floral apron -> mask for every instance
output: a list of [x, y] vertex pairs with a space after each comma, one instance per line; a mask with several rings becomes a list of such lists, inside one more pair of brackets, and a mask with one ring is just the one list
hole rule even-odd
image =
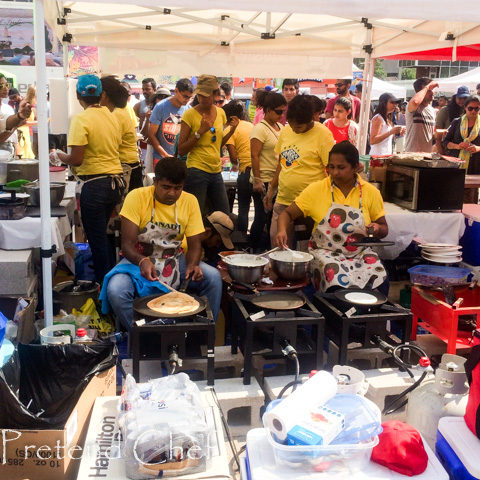
[[314, 257], [311, 266], [313, 284], [317, 290], [325, 291], [331, 287], [340, 287], [344, 288], [353, 287], [364, 288], [373, 277], [372, 288], [376, 288], [386, 280], [386, 272], [378, 256], [371, 248], [350, 246], [346, 246], [346, 242], [353, 242], [366, 235], [366, 228], [362, 208], [362, 186], [358, 184], [360, 192], [359, 209], [334, 202], [333, 187], [331, 185], [332, 204], [326, 215], [320, 222], [313, 233], [309, 250]]
[[170, 228], [154, 224], [155, 208], [155, 197], [153, 200], [153, 207], [150, 221], [145, 226], [138, 236], [138, 241], [142, 243], [151, 245], [153, 248], [153, 252], [150, 256], [151, 260], [155, 265], [160, 280], [176, 289], [180, 284], [180, 275], [178, 257], [183, 253], [181, 240], [175, 240], [179, 233], [181, 228], [178, 223], [177, 210], [177, 205], [175, 202], [175, 228]]

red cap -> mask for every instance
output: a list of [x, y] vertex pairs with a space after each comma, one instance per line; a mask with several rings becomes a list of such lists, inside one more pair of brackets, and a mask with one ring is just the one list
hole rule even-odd
[[371, 460], [401, 474], [411, 476], [422, 474], [426, 469], [428, 464], [428, 456], [424, 448], [422, 439], [418, 431], [405, 423], [395, 420], [382, 423], [383, 431], [379, 436], [379, 444], [373, 448]]
[[425, 356], [419, 359], [419, 365], [422, 367], [426, 367], [430, 366], [431, 363], [429, 358]]
[[84, 328], [79, 328], [77, 331], [77, 335], [78, 337], [82, 337], [87, 335], [86, 329]]

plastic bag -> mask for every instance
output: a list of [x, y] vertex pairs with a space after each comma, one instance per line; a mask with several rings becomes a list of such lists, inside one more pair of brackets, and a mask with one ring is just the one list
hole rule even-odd
[[40, 429], [63, 428], [80, 396], [92, 377], [96, 374], [110, 368], [116, 364], [118, 353], [115, 344], [106, 342], [101, 344], [87, 345], [76, 344], [68, 345], [18, 345], [15, 353], [0, 371], [0, 428]]
[[182, 475], [205, 471], [210, 452], [210, 440], [211, 430], [207, 424], [198, 388], [184, 373], [153, 380], [145, 384], [136, 384], [132, 376], [128, 374], [122, 394], [118, 419], [124, 441], [124, 453], [127, 476], [134, 480]]

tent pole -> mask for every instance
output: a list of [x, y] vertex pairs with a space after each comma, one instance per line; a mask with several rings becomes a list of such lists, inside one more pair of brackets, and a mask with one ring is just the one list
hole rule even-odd
[[369, 121], [370, 103], [373, 80], [374, 68], [374, 60], [372, 56], [373, 46], [372, 47], [373, 33], [373, 29], [372, 25], [365, 21], [365, 25], [367, 29], [367, 38], [366, 43], [364, 46], [364, 51], [366, 52], [363, 76], [363, 85], [360, 115], [360, 128], [359, 151], [360, 155], [364, 155], [366, 152], [367, 139], [368, 137]]
[[35, 0], [34, 15], [35, 61], [36, 76], [38, 133], [39, 169], [40, 197], [41, 227], [41, 247], [43, 290], [44, 315], [45, 327], [53, 324], [52, 277], [52, 246], [51, 223], [50, 192], [48, 145], [47, 87], [46, 70], [45, 33], [44, 0]]

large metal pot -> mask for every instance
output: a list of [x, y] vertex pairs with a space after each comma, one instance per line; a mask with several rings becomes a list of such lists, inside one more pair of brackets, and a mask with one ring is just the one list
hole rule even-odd
[[16, 220], [21, 219], [25, 216], [25, 212], [26, 208], [25, 200], [21, 198], [14, 199], [8, 198], [0, 198], [0, 220]]
[[[50, 203], [51, 207], [57, 207], [63, 199], [65, 191], [65, 183], [50, 183]], [[23, 187], [25, 192], [30, 195], [30, 204], [33, 206], [40, 206], [40, 186], [38, 182], [32, 182], [34, 183], [25, 184]]]
[[79, 290], [75, 292], [74, 281], [68, 281], [62, 282], [53, 287], [54, 295], [54, 299], [60, 303], [60, 308], [64, 309], [67, 313], [71, 313], [74, 308], [78, 310], [82, 307], [89, 298], [92, 298], [95, 302], [98, 298], [98, 293], [99, 283], [82, 280], [78, 281]]
[[230, 277], [234, 280], [245, 283], [255, 283], [259, 281], [265, 267], [269, 263], [267, 259], [261, 256], [246, 254], [236, 254], [228, 256], [224, 260]]
[[7, 165], [7, 182], [15, 181], [20, 179], [32, 181], [38, 180], [39, 176], [39, 161], [34, 159], [25, 159], [21, 160], [17, 160], [9, 161]]
[[277, 251], [269, 254], [271, 266], [276, 274], [282, 279], [292, 281], [297, 281], [305, 279], [307, 275], [311, 261], [313, 260], [313, 256], [309, 253], [296, 251], [294, 252], [287, 250], [283, 251]]

